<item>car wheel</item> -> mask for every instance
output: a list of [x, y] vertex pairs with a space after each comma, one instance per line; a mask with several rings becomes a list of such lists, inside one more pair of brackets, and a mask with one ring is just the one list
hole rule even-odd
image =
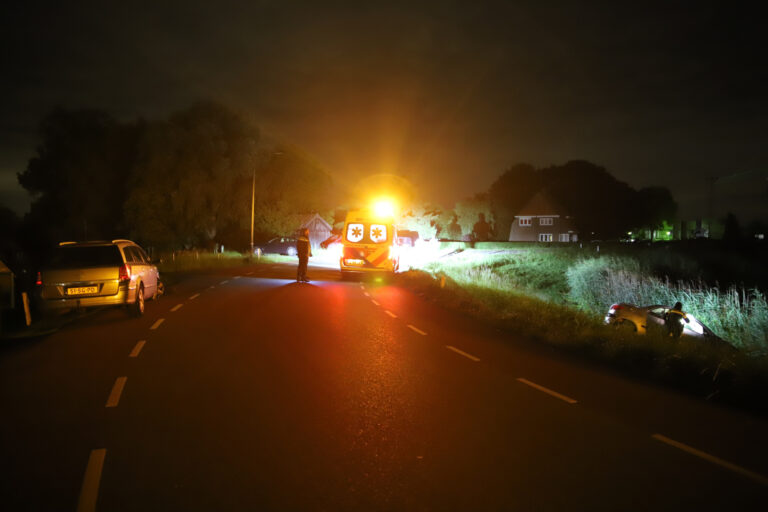
[[289, 247], [287, 250], [287, 254], [288, 256], [295, 257], [297, 254], [297, 249], [294, 247]]
[[631, 333], [637, 333], [637, 327], [632, 321], [626, 320], [621, 320], [615, 323], [616, 329], [622, 332]]
[[131, 307], [131, 313], [136, 317], [140, 317], [144, 314], [145, 308], [145, 304], [144, 289], [143, 284], [140, 284], [136, 292], [136, 299], [134, 303]]

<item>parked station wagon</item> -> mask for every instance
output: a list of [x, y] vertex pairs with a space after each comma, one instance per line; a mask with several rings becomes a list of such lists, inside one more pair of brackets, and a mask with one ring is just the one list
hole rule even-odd
[[36, 286], [36, 301], [43, 311], [107, 306], [124, 305], [136, 316], [144, 315], [145, 300], [159, 297], [164, 292], [158, 269], [140, 246], [129, 240], [115, 240], [104, 242], [62, 242], [55, 250], [53, 256], [37, 275]]

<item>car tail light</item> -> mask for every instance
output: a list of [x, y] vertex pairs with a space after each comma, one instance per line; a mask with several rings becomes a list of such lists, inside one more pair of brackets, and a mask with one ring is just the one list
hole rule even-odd
[[120, 267], [119, 272], [119, 282], [128, 281], [130, 281], [131, 277], [131, 268], [129, 264], [125, 263]]
[[42, 281], [41, 272], [38, 271], [36, 276], [36, 280], [35, 284], [38, 286], [42, 286], [43, 282]]

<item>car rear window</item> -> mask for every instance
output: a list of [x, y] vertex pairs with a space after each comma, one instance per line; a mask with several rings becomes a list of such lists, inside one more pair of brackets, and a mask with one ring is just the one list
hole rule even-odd
[[85, 267], [95, 267], [118, 266], [124, 264], [118, 246], [108, 246], [84, 246], [58, 247], [55, 251], [49, 265], [51, 269], [61, 269]]

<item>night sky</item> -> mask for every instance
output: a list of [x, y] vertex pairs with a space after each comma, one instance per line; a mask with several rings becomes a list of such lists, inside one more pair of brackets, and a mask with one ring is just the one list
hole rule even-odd
[[3, 7], [0, 24], [2, 75], [0, 88], [0, 202], [24, 212], [28, 200], [14, 177], [34, 152], [38, 119], [54, 106], [102, 108], [123, 120], [160, 117], [202, 98], [221, 101], [254, 121], [270, 140], [293, 143], [310, 153], [337, 179], [354, 182], [371, 173], [390, 172], [405, 176], [417, 186], [425, 199], [447, 205], [488, 187], [507, 166], [524, 161], [540, 166], [584, 158], [606, 167], [618, 178], [635, 186], [668, 185], [679, 202], [682, 216], [706, 215], [708, 177], [751, 172], [718, 182], [717, 209], [730, 208], [744, 216], [767, 215], [768, 185], [765, 178], [768, 167], [768, 45], [764, 19], [756, 10], [733, 3], [634, 2], [634, 7], [617, 6], [612, 2], [538, 2], [300, 2], [296, 1], [206, 2], [91, 2], [18, 2]]

